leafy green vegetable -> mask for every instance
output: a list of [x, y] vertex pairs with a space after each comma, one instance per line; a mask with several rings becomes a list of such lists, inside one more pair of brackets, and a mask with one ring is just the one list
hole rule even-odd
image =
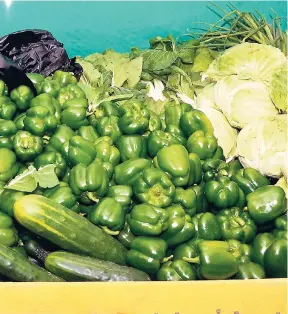
[[267, 117], [260, 119], [254, 119], [254, 121], [243, 128], [240, 132], [237, 139], [237, 154], [244, 167], [251, 167], [257, 169], [264, 175], [279, 178], [283, 175], [283, 169], [287, 168], [287, 114], [282, 114], [272, 117]]
[[36, 189], [38, 185], [43, 188], [51, 188], [59, 184], [58, 178], [55, 172], [56, 165], [50, 164], [38, 169], [31, 165], [24, 172], [17, 176], [8, 183], [4, 188], [5, 189], [15, 190], [25, 192], [32, 192]]
[[159, 71], [165, 69], [169, 67], [174, 63], [177, 58], [177, 53], [172, 51], [152, 50], [147, 50], [145, 51], [144, 51], [140, 54], [143, 59], [143, 68], [144, 70], [155, 71]]
[[150, 39], [149, 44], [150, 42], [150, 48], [153, 49], [169, 51], [175, 51], [176, 47], [176, 43], [172, 35], [169, 35], [165, 38], [161, 38], [163, 37], [158, 36], [154, 38]]
[[221, 110], [228, 120], [231, 126], [238, 128], [242, 128], [248, 124], [255, 121], [255, 119], [260, 119], [265, 117], [274, 116], [279, 114], [270, 98], [267, 87], [263, 83], [250, 80], [241, 80], [235, 75], [232, 76], [229, 76], [217, 82], [215, 86], [214, 97], [215, 103], [219, 110]]
[[271, 77], [271, 80], [269, 85], [270, 95], [271, 98], [276, 108], [283, 112], [287, 113], [287, 78], [288, 74], [287, 67], [287, 63], [285, 62], [282, 66], [274, 71]]
[[261, 81], [267, 84], [270, 80], [271, 74], [275, 70], [286, 61], [285, 55], [277, 48], [267, 45], [252, 43], [243, 43], [228, 49], [211, 63], [207, 71], [205, 72], [205, 76], [218, 80], [229, 75], [237, 75], [241, 79], [252, 79], [256, 81]]

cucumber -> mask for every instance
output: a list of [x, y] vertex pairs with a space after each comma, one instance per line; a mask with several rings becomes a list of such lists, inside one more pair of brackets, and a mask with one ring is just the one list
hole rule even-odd
[[58, 203], [43, 196], [31, 194], [24, 196], [14, 203], [14, 215], [16, 220], [22, 225], [32, 232], [42, 237], [47, 239], [56, 244], [61, 248], [71, 252], [83, 255], [87, 255], [101, 259], [110, 261], [121, 265], [125, 265], [125, 261], [127, 250], [122, 244], [93, 224], [85, 218], [72, 211]]
[[40, 263], [44, 265], [44, 263], [45, 259], [50, 252], [49, 252], [42, 247], [37, 241], [33, 240], [28, 240], [24, 245], [25, 249], [29, 256], [35, 259]]
[[64, 280], [34, 264], [33, 264], [24, 256], [20, 253], [10, 248], [4, 246], [0, 244], [0, 274], [6, 276], [14, 281], [25, 282], [59, 282]]
[[45, 260], [45, 268], [51, 272], [69, 281], [103, 281], [107, 282], [118, 281], [148, 281], [150, 280], [149, 276], [145, 273], [132, 267], [122, 266], [107, 261], [103, 261], [92, 257], [82, 256], [66, 252], [58, 251], [48, 255]]

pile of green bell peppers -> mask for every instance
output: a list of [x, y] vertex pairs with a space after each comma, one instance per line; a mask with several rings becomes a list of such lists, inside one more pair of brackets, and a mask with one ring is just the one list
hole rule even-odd
[[91, 105], [73, 74], [57, 71], [48, 78], [38, 74], [28, 74], [38, 93], [36, 98], [28, 87], [20, 86], [8, 94], [4, 83], [0, 81], [0, 184], [0, 243], [7, 246], [17, 245], [18, 239], [17, 225], [13, 225], [13, 204], [27, 192], [5, 188], [7, 184], [31, 165], [37, 169], [53, 163], [59, 182], [57, 186], [47, 189], [37, 189], [37, 193], [51, 199], [84, 217], [120, 242], [127, 250], [127, 265], [145, 271], [153, 280], [166, 281], [241, 279], [283, 278], [287, 276], [287, 199], [285, 191], [255, 169], [251, 168], [244, 169], [238, 159], [227, 162], [219, 145], [211, 123], [204, 113], [184, 103], [167, 103], [164, 114], [160, 116], [149, 110], [142, 100], [135, 98], [120, 102], [104, 101], [98, 106]]

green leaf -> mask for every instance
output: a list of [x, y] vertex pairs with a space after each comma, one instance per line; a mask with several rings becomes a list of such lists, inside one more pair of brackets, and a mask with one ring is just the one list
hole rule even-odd
[[21, 174], [17, 176], [8, 183], [4, 188], [7, 189], [15, 190], [25, 192], [33, 192], [37, 187], [38, 186], [37, 181], [33, 176], [33, 175], [37, 170], [34, 166], [30, 166]]
[[25, 192], [31, 193], [36, 189], [38, 185], [44, 188], [50, 188], [55, 186], [60, 183], [57, 176], [55, 173], [55, 169], [56, 165], [50, 164], [38, 169], [31, 165], [21, 174], [17, 176], [8, 183], [4, 188], [5, 189], [15, 190]]
[[178, 56], [181, 60], [181, 61], [185, 63], [192, 64], [194, 61], [196, 49], [199, 44], [199, 41], [193, 39], [185, 42], [177, 47], [177, 50]]
[[150, 48], [153, 49], [168, 51], [174, 51], [176, 47], [176, 44], [174, 39], [172, 35], [169, 35], [165, 38], [161, 38], [163, 37], [158, 36], [154, 38], [150, 39], [149, 44], [150, 42]]
[[143, 58], [143, 69], [146, 70], [155, 71], [159, 71], [165, 69], [169, 67], [174, 63], [177, 58], [177, 53], [171, 51], [151, 50], [145, 50], [141, 55]]
[[83, 69], [83, 73], [80, 80], [83, 84], [86, 84], [95, 87], [100, 86], [103, 80], [102, 75], [94, 66], [93, 63], [90, 62], [80, 57], [78, 57], [75, 61], [81, 65]]
[[51, 188], [59, 184], [59, 181], [57, 176], [55, 172], [56, 165], [54, 164], [50, 164], [38, 169], [38, 171], [34, 172], [32, 175], [34, 178], [38, 183], [40, 187], [45, 188]]

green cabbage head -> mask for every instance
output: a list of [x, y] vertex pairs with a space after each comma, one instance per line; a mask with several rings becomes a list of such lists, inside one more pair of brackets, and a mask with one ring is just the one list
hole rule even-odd
[[214, 95], [214, 100], [217, 107], [225, 115], [231, 126], [241, 129], [250, 123], [265, 117], [274, 116], [278, 114], [278, 111], [271, 100], [268, 89], [264, 83], [257, 81], [239, 79], [237, 75], [231, 75], [217, 82], [215, 86]]
[[287, 77], [288, 73], [287, 68], [287, 62], [284, 62], [281, 67], [277, 68], [273, 73], [271, 77], [271, 80], [269, 84], [269, 89], [271, 98], [273, 102], [277, 109], [278, 109], [282, 112], [287, 113]]
[[283, 176], [284, 169], [288, 167], [287, 164], [288, 149], [287, 144], [287, 114], [283, 114], [272, 117], [268, 117], [256, 120], [252, 123], [244, 127], [239, 133], [237, 140], [237, 154], [241, 163], [242, 163], [244, 167], [251, 167], [259, 170], [264, 175], [279, 178]]

